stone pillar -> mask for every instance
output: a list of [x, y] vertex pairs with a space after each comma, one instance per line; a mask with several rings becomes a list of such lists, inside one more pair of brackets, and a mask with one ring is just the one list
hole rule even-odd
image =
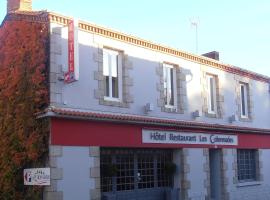
[[57, 184], [58, 181], [63, 179], [63, 170], [62, 168], [58, 168], [57, 161], [58, 158], [62, 157], [63, 152], [63, 148], [62, 146], [58, 146], [50, 145], [49, 150], [49, 166], [51, 170], [51, 185], [44, 188], [43, 197], [44, 200], [63, 200], [63, 193], [62, 191], [58, 191]]
[[92, 188], [90, 188], [90, 200], [100, 200], [101, 198], [100, 180], [100, 147], [95, 146], [91, 146], [89, 150], [89, 155], [92, 160], [92, 164], [90, 167], [90, 178], [94, 183]]
[[181, 195], [181, 199], [186, 200], [190, 199], [189, 198], [188, 194], [188, 190], [190, 189], [191, 184], [187, 177], [190, 172], [190, 166], [187, 161], [187, 157], [189, 156], [189, 152], [187, 148], [183, 148], [182, 150], [182, 154], [181, 159], [182, 168], [181, 175], [182, 173], [181, 185], [181, 189], [180, 191]]

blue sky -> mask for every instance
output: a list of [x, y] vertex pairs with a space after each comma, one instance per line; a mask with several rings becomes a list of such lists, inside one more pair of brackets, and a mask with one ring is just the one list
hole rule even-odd
[[[270, 1], [268, 0], [165, 0], [138, 0], [134, 1], [118, 0], [78, 0], [74, 1], [60, 0], [33, 0], [33, 9], [38, 10], [45, 9], [65, 15], [74, 17], [108, 27], [149, 40], [176, 48], [187, 52], [196, 53], [196, 39], [195, 28], [191, 26], [190, 20], [194, 19], [199, 21], [198, 28], [198, 54], [204, 53], [215, 50], [220, 52], [220, 60], [225, 63], [244, 68], [270, 77]], [[6, 11], [6, 0], [0, 0], [0, 22], [4, 18]]]

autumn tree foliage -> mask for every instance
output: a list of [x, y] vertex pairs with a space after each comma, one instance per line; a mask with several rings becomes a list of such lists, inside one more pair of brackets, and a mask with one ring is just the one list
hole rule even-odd
[[44, 167], [47, 155], [48, 147], [48, 121], [45, 119], [38, 119], [36, 113], [40, 112], [46, 107], [48, 102], [47, 75], [47, 68], [48, 30], [47, 25], [43, 23], [20, 21], [10, 21], [8, 19], [0, 29], [0, 200], [12, 200], [16, 199], [21, 200], [41, 199], [42, 192], [42, 188], [30, 186], [24, 186], [23, 181], [23, 168]]

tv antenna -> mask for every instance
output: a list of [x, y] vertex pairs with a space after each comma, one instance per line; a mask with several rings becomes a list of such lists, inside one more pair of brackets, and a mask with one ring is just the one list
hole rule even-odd
[[191, 28], [192, 27], [196, 28], [195, 29], [195, 42], [196, 54], [198, 54], [198, 29], [199, 21], [199, 17], [195, 18], [190, 19]]

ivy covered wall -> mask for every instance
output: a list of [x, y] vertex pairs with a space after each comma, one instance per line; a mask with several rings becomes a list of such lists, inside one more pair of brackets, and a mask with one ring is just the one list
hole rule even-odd
[[42, 187], [24, 186], [23, 181], [23, 169], [31, 167], [44, 167], [46, 161], [48, 150], [49, 123], [47, 119], [37, 119], [36, 114], [44, 109], [48, 103], [48, 82], [47, 78], [48, 58], [48, 25], [44, 23], [6, 20], [0, 29], [0, 200], [12, 200], [16, 199], [21, 200], [41, 199], [42, 195]]

